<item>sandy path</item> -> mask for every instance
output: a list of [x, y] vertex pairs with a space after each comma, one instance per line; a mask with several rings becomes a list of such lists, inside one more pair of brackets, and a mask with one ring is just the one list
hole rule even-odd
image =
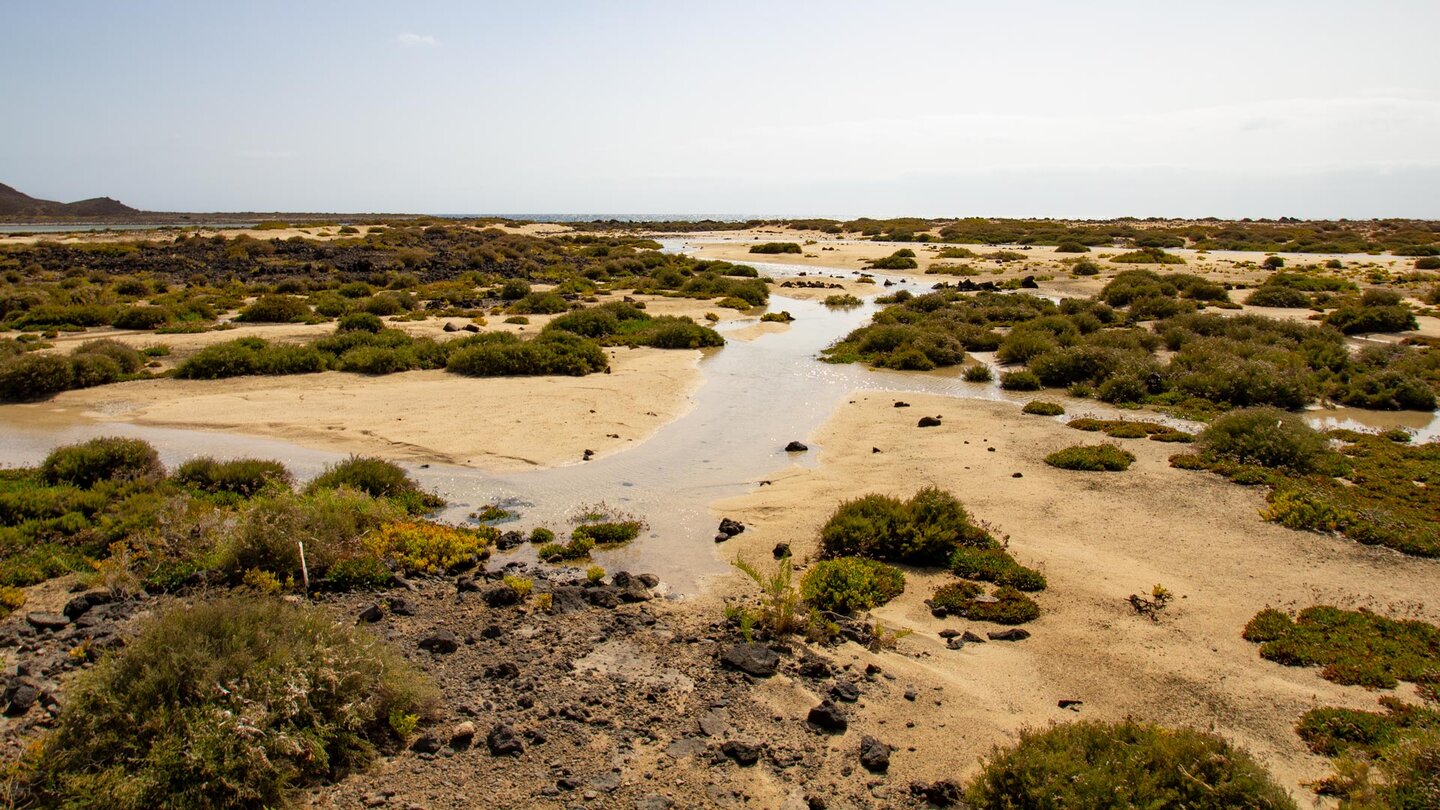
[[0, 406], [6, 420], [54, 420], [62, 416], [147, 425], [225, 431], [281, 439], [324, 450], [380, 454], [388, 458], [460, 464], [497, 472], [578, 462], [587, 448], [601, 456], [634, 445], [689, 409], [693, 392], [700, 385], [699, 351], [611, 349], [612, 374], [567, 377], [470, 378], [439, 371], [417, 371], [374, 377], [338, 372], [280, 377], [252, 377], [213, 381], [166, 379], [131, 382], [62, 393], [46, 403]]
[[[1083, 699], [1082, 718], [1138, 719], [1217, 730], [1254, 751], [1307, 804], [1311, 795], [1300, 783], [1325, 775], [1326, 761], [1307, 753], [1292, 730], [1303, 711], [1322, 704], [1374, 709], [1377, 693], [1328, 683], [1311, 670], [1286, 668], [1265, 661], [1238, 634], [1252, 615], [1265, 606], [1304, 607], [1321, 601], [1440, 619], [1433, 595], [1440, 584], [1440, 564], [1268, 524], [1258, 517], [1264, 494], [1206, 474], [1170, 469], [1166, 458], [1184, 448], [1136, 439], [1123, 444], [1140, 458], [1128, 472], [1113, 474], [1061, 471], [1042, 464], [1044, 454], [1096, 438], [1051, 419], [1023, 415], [1010, 404], [907, 395], [914, 408], [894, 409], [890, 395], [856, 394], [810, 439], [821, 455], [818, 469], [791, 468], [754, 492], [713, 505], [713, 512], [745, 521], [752, 528], [716, 550], [726, 560], [739, 554], [768, 563], [775, 542], [789, 542], [801, 561], [816, 553], [818, 530], [838, 502], [872, 491], [904, 496], [931, 483], [956, 493], [973, 515], [1011, 536], [1010, 548], [1021, 562], [1044, 570], [1051, 588], [1037, 597], [1045, 613], [1029, 627], [1034, 637], [1019, 644], [996, 642], [947, 651], [936, 633], [945, 627], [995, 629], [957, 619], [935, 620], [922, 603], [944, 575], [911, 575], [905, 595], [876, 612], [887, 624], [916, 631], [899, 643], [911, 656], [869, 653], [847, 643], [838, 657], [862, 667], [871, 660], [920, 693], [918, 704], [901, 700], [897, 688], [867, 692], [858, 729], [913, 749], [897, 755], [891, 777], [900, 780], [968, 775], [992, 745], [1013, 741], [1019, 728], [1075, 719], [1075, 713], [1057, 708], [1058, 699]], [[1125, 598], [1161, 582], [1178, 597], [1157, 624], [1135, 615]], [[721, 597], [754, 590], [736, 577], [725, 577], [701, 598], [699, 609], [718, 610]], [[944, 414], [944, 427], [920, 430], [914, 424], [922, 414]]]

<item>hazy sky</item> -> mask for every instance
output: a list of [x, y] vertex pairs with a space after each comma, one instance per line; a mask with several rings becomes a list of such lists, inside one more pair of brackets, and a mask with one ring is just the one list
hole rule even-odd
[[9, 0], [0, 27], [0, 180], [33, 195], [66, 201], [107, 194], [144, 209], [812, 215], [1183, 216], [1440, 217], [1440, 0], [1131, 2], [1013, 1], [635, 2], [88, 2]]

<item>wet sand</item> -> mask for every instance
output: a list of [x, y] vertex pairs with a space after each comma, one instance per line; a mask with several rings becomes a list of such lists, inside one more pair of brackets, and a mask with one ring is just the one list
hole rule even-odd
[[[1043, 616], [1026, 627], [1034, 637], [1019, 643], [992, 642], [948, 651], [937, 632], [946, 627], [984, 631], [996, 626], [933, 618], [922, 603], [947, 574], [909, 571], [905, 594], [873, 613], [888, 626], [915, 630], [899, 644], [907, 655], [871, 654], [847, 643], [840, 660], [872, 662], [918, 688], [924, 710], [899, 698], [868, 700], [858, 730], [900, 740], [917, 750], [896, 762], [893, 779], [934, 779], [972, 773], [992, 745], [1013, 742], [1019, 729], [1077, 719], [1056, 705], [1062, 698], [1083, 700], [1079, 717], [1142, 720], [1214, 730], [1253, 750], [1302, 801], [1313, 795], [1300, 783], [1325, 775], [1327, 762], [1308, 753], [1292, 729], [1302, 712], [1324, 704], [1375, 710], [1378, 693], [1324, 681], [1316, 670], [1283, 667], [1263, 660], [1239, 632], [1264, 607], [1298, 608], [1322, 602], [1440, 621], [1440, 605], [1432, 604], [1440, 563], [1265, 523], [1259, 516], [1264, 494], [1208, 474], [1172, 469], [1166, 459], [1184, 448], [1140, 439], [1122, 442], [1139, 460], [1124, 473], [1089, 473], [1050, 469], [1041, 459], [1052, 450], [1097, 439], [1055, 419], [1024, 415], [1012, 404], [907, 394], [913, 408], [895, 409], [893, 396], [866, 391], [850, 397], [811, 439], [823, 447], [817, 468], [792, 467], [748, 494], [712, 504], [712, 515], [739, 518], [750, 528], [715, 550], [726, 562], [740, 555], [768, 565], [776, 542], [788, 542], [802, 563], [817, 554], [819, 529], [838, 503], [873, 491], [906, 497], [927, 484], [955, 493], [974, 516], [1010, 536], [1009, 548], [1019, 561], [1046, 573], [1050, 589], [1037, 595]], [[1156, 624], [1135, 614], [1126, 599], [1160, 582], [1177, 596]], [[755, 591], [738, 575], [725, 575], [696, 601], [695, 609], [719, 612], [722, 599]], [[920, 430], [914, 424], [922, 414], [944, 414], [943, 427]]]

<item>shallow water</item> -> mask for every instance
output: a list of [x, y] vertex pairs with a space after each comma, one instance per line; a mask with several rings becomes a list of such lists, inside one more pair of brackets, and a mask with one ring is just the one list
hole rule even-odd
[[[508, 525], [524, 530], [543, 524], [564, 535], [578, 506], [601, 502], [644, 518], [651, 528], [628, 547], [597, 552], [595, 561], [610, 570], [653, 571], [676, 592], [694, 591], [703, 577], [725, 570], [728, 563], [714, 553], [715, 520], [707, 504], [747, 491], [790, 464], [813, 465], [820, 446], [808, 438], [847, 396], [857, 391], [918, 393], [1023, 403], [1035, 395], [1010, 395], [991, 384], [967, 383], [954, 370], [926, 373], [873, 370], [857, 365], [833, 365], [816, 361], [821, 349], [868, 321], [878, 307], [871, 301], [850, 310], [831, 310], [820, 303], [789, 298], [779, 288], [771, 298], [770, 311], [788, 310], [796, 319], [788, 329], [707, 351], [699, 364], [703, 380], [690, 411], [637, 446], [593, 461], [554, 468], [499, 475], [464, 467], [407, 465], [420, 481], [452, 502], [441, 517], [459, 522], [479, 506], [495, 502], [516, 504], [521, 517]], [[303, 481], [342, 455], [278, 441], [222, 433], [55, 419], [52, 424], [0, 425], [0, 463], [35, 464], [54, 446], [100, 435], [128, 435], [151, 441], [169, 466], [201, 453], [218, 457], [247, 456], [282, 459]], [[1428, 440], [1438, 435], [1435, 414], [1380, 414], [1347, 410], [1315, 412], [1312, 418], [1327, 426], [1406, 426]], [[1063, 399], [1071, 415], [1119, 416], [1123, 414], [1091, 401]], [[771, 262], [754, 262], [765, 273], [823, 275], [814, 269]], [[906, 278], [876, 292], [928, 290], [932, 281]], [[810, 444], [809, 453], [788, 454], [782, 448], [793, 439]], [[500, 559], [532, 559], [534, 553], [526, 546]], [[748, 319], [724, 326], [726, 332], [754, 323]], [[989, 354], [976, 358], [994, 364]]]

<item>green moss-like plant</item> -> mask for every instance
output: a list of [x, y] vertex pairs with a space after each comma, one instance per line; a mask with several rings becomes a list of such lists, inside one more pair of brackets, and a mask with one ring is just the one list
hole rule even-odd
[[1053, 452], [1045, 457], [1045, 464], [1062, 469], [1084, 471], [1124, 471], [1136, 460], [1133, 454], [1114, 445], [1106, 444], [1078, 445]]
[[818, 561], [804, 576], [801, 582], [801, 592], [806, 601], [819, 610], [848, 614], [873, 608], [888, 602], [903, 592], [905, 580], [902, 572], [896, 567], [872, 560], [852, 557]]

